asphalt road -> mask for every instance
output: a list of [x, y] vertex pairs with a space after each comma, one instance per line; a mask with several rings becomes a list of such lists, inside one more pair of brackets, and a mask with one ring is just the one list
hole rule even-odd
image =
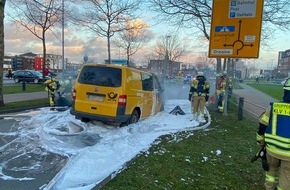
[[[50, 181], [60, 170], [67, 162], [67, 158], [50, 152], [41, 147], [39, 141], [39, 137], [28, 131], [33, 130], [28, 126], [24, 126], [18, 125], [19, 121], [20, 120], [7, 117], [0, 119], [0, 182], [0, 189], [7, 190], [39, 190], [44, 184], [48, 184]], [[27, 135], [24, 135], [24, 130]]]

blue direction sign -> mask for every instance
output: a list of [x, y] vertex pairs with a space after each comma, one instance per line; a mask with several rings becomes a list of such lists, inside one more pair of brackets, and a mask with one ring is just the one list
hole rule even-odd
[[215, 32], [234, 32], [235, 30], [235, 26], [216, 26], [215, 28]]

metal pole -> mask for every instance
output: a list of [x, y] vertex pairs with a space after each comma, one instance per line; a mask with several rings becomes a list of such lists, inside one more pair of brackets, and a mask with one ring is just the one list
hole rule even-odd
[[242, 120], [243, 118], [243, 112], [244, 102], [244, 98], [242, 97], [239, 98], [238, 113], [238, 120]]
[[62, 0], [62, 74], [64, 71], [64, 0]]
[[229, 115], [227, 113], [228, 104], [228, 100], [229, 86], [229, 72], [231, 59], [229, 57], [226, 63], [226, 68], [227, 72], [226, 79], [226, 87], [225, 92], [224, 103], [223, 107], [224, 105], [223, 115], [225, 116]]

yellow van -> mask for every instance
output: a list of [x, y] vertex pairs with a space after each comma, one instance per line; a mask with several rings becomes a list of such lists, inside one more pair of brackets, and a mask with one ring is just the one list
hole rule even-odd
[[106, 123], [120, 126], [132, 123], [136, 123], [139, 119], [143, 119], [155, 114], [163, 109], [164, 105], [162, 89], [157, 77], [153, 74], [132, 68], [121, 66], [102, 64], [86, 64], [82, 66], [74, 86], [73, 93], [73, 104], [70, 113], [75, 116], [76, 119], [79, 119], [84, 122], [88, 122], [92, 120], [99, 121]]

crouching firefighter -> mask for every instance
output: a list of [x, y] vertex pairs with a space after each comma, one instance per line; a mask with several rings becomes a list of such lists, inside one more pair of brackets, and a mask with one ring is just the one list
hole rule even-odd
[[284, 83], [284, 92], [283, 101], [279, 102], [272, 102], [266, 110], [260, 117], [259, 123], [259, 127], [257, 133], [257, 144], [262, 147], [266, 146], [266, 158], [268, 166], [268, 171], [266, 171], [265, 186], [266, 190], [290, 190], [290, 124], [290, 78]]
[[50, 106], [52, 106], [52, 107], [56, 105], [55, 98], [55, 93], [59, 93], [58, 94], [60, 98], [61, 95], [59, 90], [61, 85], [60, 86], [59, 80], [58, 82], [54, 76], [52, 76], [52, 77], [44, 82], [46, 92], [47, 90], [48, 92]]

